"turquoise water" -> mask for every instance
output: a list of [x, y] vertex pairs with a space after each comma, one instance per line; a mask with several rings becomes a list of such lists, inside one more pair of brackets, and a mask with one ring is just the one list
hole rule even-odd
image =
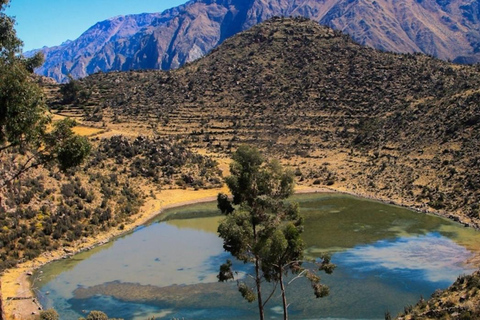
[[[480, 236], [473, 230], [443, 219], [380, 203], [337, 194], [315, 194], [294, 197], [299, 203], [306, 222], [303, 237], [307, 244], [306, 256], [314, 258], [328, 251], [337, 267], [332, 275], [322, 275], [322, 281], [330, 286], [330, 296], [317, 300], [304, 278], [295, 281], [287, 287], [290, 319], [383, 319], [386, 311], [394, 315], [403, 310], [404, 306], [414, 304], [422, 297], [429, 297], [436, 289], [448, 287], [459, 275], [472, 272], [473, 267], [464, 263], [475, 253], [468, 249], [480, 241]], [[221, 217], [217, 215], [215, 204], [203, 204], [170, 210], [160, 218], [109, 244], [64, 260], [52, 263], [37, 272], [34, 284], [44, 308], [54, 307], [60, 314], [62, 319], [76, 319], [92, 310], [102, 310], [110, 316], [128, 319], [144, 319], [154, 316], [158, 319], [252, 319], [257, 317], [256, 305], [244, 302], [233, 283], [217, 283], [218, 266], [230, 256], [222, 250], [222, 242], [215, 232]], [[277, 296], [267, 305], [267, 319], [281, 319], [281, 303]], [[237, 263], [233, 267], [243, 275], [252, 271], [248, 265]]]

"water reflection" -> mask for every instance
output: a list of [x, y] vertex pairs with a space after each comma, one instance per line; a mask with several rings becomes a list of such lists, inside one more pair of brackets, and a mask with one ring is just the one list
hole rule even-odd
[[[304, 238], [308, 246], [306, 254], [315, 259], [321, 252], [330, 251], [338, 267], [334, 274], [322, 278], [331, 288], [331, 295], [324, 299], [315, 299], [303, 279], [288, 287], [291, 319], [346, 318], [381, 319], [385, 311], [396, 313], [406, 305], [415, 303], [421, 296], [428, 297], [435, 289], [448, 286], [460, 274], [470, 272], [470, 268], [463, 263], [472, 255], [468, 248], [474, 248], [479, 242], [477, 233], [446, 220], [375, 202], [335, 194], [299, 196], [302, 211], [306, 219]], [[44, 293], [49, 290], [50, 295], [40, 297], [45, 307], [55, 307], [64, 319], [74, 319], [83, 315], [82, 311], [100, 309], [106, 312], [112, 317], [122, 317], [126, 319], [144, 319], [148, 316], [155, 316], [160, 319], [182, 318], [189, 319], [250, 319], [256, 316], [255, 305], [246, 303], [237, 292], [234, 284], [221, 284], [216, 281], [218, 266], [228, 258], [216, 233], [219, 217], [215, 216], [216, 204], [203, 204], [199, 207], [188, 207], [171, 210], [159, 220], [102, 248], [51, 264], [44, 268], [40, 290]], [[271, 318], [280, 318], [278, 311], [281, 301], [275, 299], [269, 303], [267, 314]], [[241, 272], [249, 272], [246, 265], [237, 262], [234, 267]]]
[[356, 272], [369, 272], [369, 271], [386, 269], [393, 272], [407, 272], [421, 271], [421, 278], [437, 284], [441, 287], [450, 284], [457, 276], [465, 271], [465, 267], [464, 262], [473, 254], [466, 249], [458, 245], [453, 241], [440, 235], [436, 232], [420, 236], [409, 237], [409, 238], [402, 237], [395, 240], [382, 240], [372, 245], [362, 246], [356, 248], [336, 255], [336, 259]]

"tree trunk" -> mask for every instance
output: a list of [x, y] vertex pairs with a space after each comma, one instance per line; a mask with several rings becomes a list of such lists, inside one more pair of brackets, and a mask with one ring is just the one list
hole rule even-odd
[[264, 320], [264, 309], [261, 291], [261, 285], [260, 272], [259, 259], [257, 256], [255, 259], [255, 273], [257, 292], [257, 298], [258, 302], [259, 314], [260, 320]]
[[[255, 277], [257, 292], [258, 307], [259, 311], [259, 316], [260, 320], [264, 320], [265, 319], [263, 301], [261, 291], [261, 287], [260, 266], [260, 258], [255, 252]], [[256, 225], [254, 221], [254, 216], [252, 213], [252, 224], [253, 230], [254, 242], [257, 243], [257, 234]]]
[[287, 311], [288, 306], [287, 304], [285, 288], [283, 278], [283, 270], [284, 269], [280, 270], [280, 280], [279, 278], [280, 283], [282, 298], [283, 308], [284, 316], [284, 320], [288, 320], [288, 309]]

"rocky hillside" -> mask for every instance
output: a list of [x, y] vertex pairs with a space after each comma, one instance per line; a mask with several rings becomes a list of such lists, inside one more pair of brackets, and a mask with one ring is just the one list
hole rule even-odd
[[406, 53], [421, 52], [447, 60], [454, 60], [461, 63], [474, 63], [480, 61], [480, 3], [474, 0], [289, 0], [192, 0], [184, 5], [156, 14], [147, 14], [119, 17], [98, 23], [77, 39], [59, 46], [45, 49], [46, 63], [37, 72], [61, 82], [67, 80], [67, 74], [80, 78], [98, 71], [153, 69], [172, 69], [199, 58], [231, 36], [274, 16], [303, 16], [349, 34], [358, 42], [381, 50]]
[[478, 271], [470, 275], [460, 276], [454, 284], [445, 290], [437, 290], [428, 301], [422, 299], [414, 306], [405, 307], [405, 313], [396, 319], [405, 320], [419, 319], [423, 320], [438, 319], [451, 319], [455, 320], [468, 319], [480, 319], [480, 303], [478, 294], [480, 290], [480, 272]]
[[255, 144], [295, 165], [299, 180], [308, 184], [332, 185], [335, 189], [350, 191], [415, 207], [421, 210], [440, 212], [462, 222], [479, 226], [480, 180], [480, 104], [480, 66], [460, 66], [422, 55], [385, 53], [356, 44], [348, 36], [308, 20], [278, 18], [266, 22], [230, 39], [204, 58], [177, 70], [166, 72], [154, 71], [96, 74], [79, 81], [77, 99], [73, 106], [51, 102], [54, 107], [83, 118], [98, 126], [148, 127], [161, 136], [174, 136], [187, 138], [201, 147], [207, 147], [216, 152], [229, 152], [230, 148], [241, 143]]

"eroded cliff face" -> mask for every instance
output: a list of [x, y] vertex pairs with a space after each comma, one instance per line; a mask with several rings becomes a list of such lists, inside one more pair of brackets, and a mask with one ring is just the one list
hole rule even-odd
[[473, 0], [297, 0], [193, 0], [181, 6], [160, 13], [122, 16], [99, 22], [74, 41], [55, 47], [43, 49], [47, 62], [36, 72], [61, 82], [66, 80], [69, 73], [76, 79], [100, 71], [152, 69], [170, 69], [177, 68], [204, 55], [228, 38], [274, 16], [303, 16], [347, 33], [358, 42], [381, 50], [397, 52], [422, 52], [446, 60], [451, 60], [462, 63], [480, 63], [480, 2]]

